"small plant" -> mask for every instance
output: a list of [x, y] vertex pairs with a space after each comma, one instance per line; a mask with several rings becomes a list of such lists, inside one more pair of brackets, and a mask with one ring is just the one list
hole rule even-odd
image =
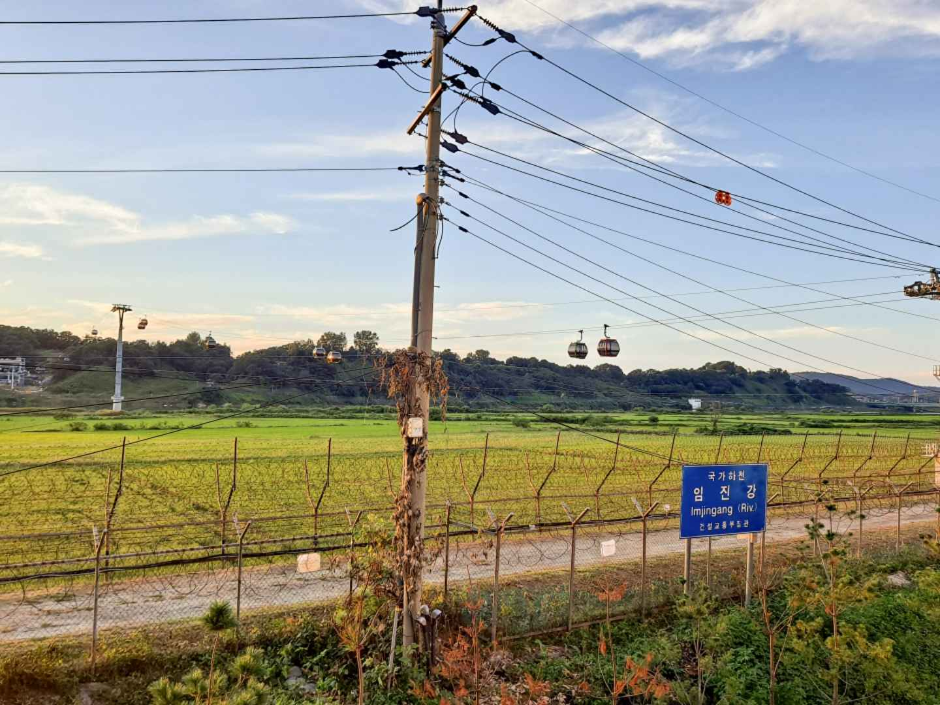
[[650, 415], [647, 419], [649, 423], [654, 425], [659, 423], [659, 417], [656, 415]]
[[210, 662], [210, 668], [208, 680], [209, 684], [207, 696], [207, 705], [211, 705], [213, 680], [216, 655], [218, 644], [223, 632], [235, 628], [237, 624], [230, 603], [223, 601], [214, 601], [202, 618], [203, 625], [211, 632], [215, 634]]
[[82, 432], [88, 430], [88, 423], [81, 421], [73, 421], [68, 424], [69, 431], [78, 432]]

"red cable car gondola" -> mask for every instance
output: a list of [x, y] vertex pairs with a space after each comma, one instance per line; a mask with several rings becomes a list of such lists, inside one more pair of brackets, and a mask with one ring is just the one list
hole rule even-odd
[[612, 338], [608, 337], [607, 333], [608, 325], [604, 323], [604, 337], [599, 341], [597, 350], [599, 355], [603, 357], [615, 357], [619, 355], [620, 350], [620, 346], [617, 340]]

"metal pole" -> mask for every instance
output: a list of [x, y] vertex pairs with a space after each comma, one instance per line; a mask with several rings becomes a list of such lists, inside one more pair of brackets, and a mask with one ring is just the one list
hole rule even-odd
[[568, 587], [568, 615], [567, 630], [571, 631], [573, 623], [573, 601], [574, 579], [576, 556], [576, 538], [577, 526], [574, 522], [571, 527], [571, 540], [570, 561]]
[[91, 667], [92, 673], [94, 673], [96, 664], [97, 638], [98, 634], [99, 598], [100, 572], [100, 559], [105, 537], [107, 534], [107, 529], [99, 536], [95, 527], [93, 527], [94, 544], [95, 552], [95, 566], [93, 596], [93, 617], [92, 634], [91, 657]]
[[647, 563], [647, 513], [642, 516], [641, 553], [641, 580], [640, 589], [641, 617], [645, 617], [646, 611], [646, 585]]
[[[442, 13], [438, 12], [431, 19], [432, 36], [430, 96], [437, 96], [428, 107], [424, 194], [418, 195], [418, 203], [422, 208], [417, 219], [416, 247], [414, 251], [415, 263], [411, 345], [416, 352], [430, 357], [432, 353], [432, 337], [435, 267], [439, 213], [441, 105], [443, 66], [443, 48], [447, 34]], [[414, 446], [405, 450], [404, 459], [410, 483], [409, 493], [412, 511], [409, 523], [409, 543], [413, 546], [419, 545], [423, 534], [426, 491], [425, 481], [426, 461], [428, 449], [429, 393], [427, 382], [420, 374], [411, 388], [416, 407], [423, 421], [423, 434], [421, 438], [407, 439]], [[418, 614], [422, 598], [422, 577], [419, 570], [409, 595], [409, 605], [403, 617], [403, 642], [405, 647], [415, 644], [414, 620]], [[443, 10], [443, 0], [438, 0], [437, 9]]]
[[496, 534], [494, 581], [492, 603], [491, 632], [491, 646], [497, 644], [497, 634], [499, 607], [498, 608], [499, 594], [499, 571], [500, 565], [501, 543], [503, 531], [503, 526], [498, 526]]
[[745, 596], [744, 603], [745, 607], [749, 607], [751, 602], [753, 576], [754, 570], [754, 552], [755, 534], [749, 534], [747, 543], [746, 566], [745, 591]]
[[707, 540], [706, 565], [706, 575], [705, 579], [706, 583], [706, 587], [710, 588], [711, 584], [710, 579], [710, 567], [712, 555], [712, 537], [708, 537]]
[[684, 579], [683, 594], [688, 596], [690, 593], [692, 574], [692, 546], [691, 539], [686, 539], [684, 562], [684, 570], [683, 575]]
[[446, 604], [448, 596], [449, 579], [450, 545], [450, 536], [451, 504], [448, 500], [446, 508], [445, 533], [445, 546], [444, 569], [444, 578], [443, 595], [444, 603]]
[[245, 536], [253, 522], [249, 521], [239, 534], [238, 541], [237, 570], [237, 584], [236, 607], [236, 622], [240, 627], [240, 615], [242, 587], [243, 555], [243, 544]]

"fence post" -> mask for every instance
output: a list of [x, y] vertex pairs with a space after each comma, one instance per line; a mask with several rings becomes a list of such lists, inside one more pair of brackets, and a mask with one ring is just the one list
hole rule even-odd
[[233, 496], [237, 486], [238, 439], [237, 436], [234, 440], [232, 482], [226, 499], [223, 501], [222, 495], [220, 471], [219, 465], [216, 464], [216, 474], [217, 496], [219, 509], [220, 527], [220, 552], [224, 557], [225, 553], [227, 516]]
[[446, 506], [445, 531], [445, 548], [444, 571], [443, 599], [446, 606], [448, 596], [449, 582], [450, 542], [450, 535], [451, 513], [452, 506], [450, 500], [448, 500]]
[[863, 534], [863, 522], [864, 518], [863, 509], [863, 499], [873, 488], [873, 486], [869, 486], [864, 492], [860, 492], [858, 488], [855, 488], [856, 500], [856, 508], [858, 516], [858, 536], [856, 557], [860, 558], [862, 554]]
[[719, 464], [720, 460], [721, 452], [723, 444], [724, 432], [722, 431], [719, 437], [718, 446], [716, 452], [715, 464]]
[[304, 464], [305, 491], [308, 503], [314, 514], [314, 547], [319, 546], [319, 510], [326, 491], [330, 484], [331, 466], [331, 453], [332, 439], [328, 438], [326, 478], [324, 484], [315, 503], [310, 490], [310, 481], [309, 468], [306, 458]]
[[126, 441], [126, 435], [122, 440], [120, 465], [117, 488], [114, 496], [113, 503], [110, 499], [110, 492], [112, 481], [112, 469], [109, 465], [107, 482], [105, 508], [105, 524], [104, 528], [105, 544], [104, 550], [105, 556], [105, 566], [107, 567], [109, 563], [108, 557], [110, 554], [110, 532], [119, 501], [123, 493], [123, 488], [125, 469]]
[[104, 545], [107, 534], [107, 529], [99, 536], [96, 526], [93, 526], [93, 542], [95, 553], [95, 565], [93, 595], [93, 617], [92, 634], [91, 657], [91, 671], [94, 673], [96, 665], [98, 626], [99, 602], [100, 569], [101, 565], [101, 552]]
[[[243, 546], [244, 538], [251, 526], [252, 522], [248, 521], [244, 528], [238, 534], [237, 578], [236, 613], [236, 622], [240, 628], [240, 615], [242, 587], [243, 555]], [[237, 522], [237, 518], [235, 519], [236, 531], [238, 531]]]
[[652, 495], [653, 487], [669, 467], [671, 467], [678, 431], [676, 428], [672, 439], [669, 456], [667, 462], [656, 476], [650, 483], [648, 487], [648, 505], [652, 506], [653, 504]]
[[[822, 494], [822, 476], [831, 465], [838, 459], [841, 448], [842, 433], [841, 429], [838, 435], [836, 450], [834, 455], [819, 472], [817, 478], [817, 491], [814, 506], [814, 526], [819, 525], [819, 515], [820, 501]], [[819, 555], [820, 551], [819, 541], [817, 537], [814, 541], [814, 555]]]
[[481, 472], [477, 479], [471, 494], [471, 525], [474, 525], [474, 516], [475, 496], [484, 478], [487, 467], [489, 433], [487, 433], [485, 437], [485, 442], [482, 463]]
[[896, 552], [899, 553], [901, 549], [901, 535], [902, 513], [902, 499], [903, 493], [913, 485], [913, 481], [909, 483], [899, 490], [896, 490], [897, 494], [897, 516], [896, 539]]
[[596, 516], [599, 521], [601, 518], [601, 514], [599, 500], [599, 495], [601, 490], [612, 473], [616, 470], [621, 436], [621, 431], [618, 430], [613, 460], [611, 467], [595, 490], [595, 500]]
[[348, 594], [351, 599], [353, 591], [354, 561], [354, 547], [355, 539], [354, 530], [361, 518], [363, 511], [359, 510], [354, 520], [348, 508], [343, 508], [346, 514], [347, 522], [349, 526], [349, 551], [348, 560], [349, 566], [348, 570], [349, 576], [349, 583]]
[[494, 571], [494, 582], [492, 602], [491, 633], [491, 643], [494, 647], [497, 642], [499, 606], [499, 575], [501, 546], [502, 538], [505, 527], [508, 522], [515, 514], [510, 512], [500, 524], [494, 517], [493, 524], [496, 528], [495, 566]]
[[641, 599], [641, 616], [645, 618], [646, 610], [646, 593], [647, 571], [647, 548], [648, 526], [648, 517], [655, 509], [659, 503], [657, 502], [649, 507], [643, 514], [641, 522], [642, 528], [641, 567], [641, 583], [640, 587]]
[[568, 518], [571, 525], [571, 538], [570, 561], [568, 581], [567, 630], [571, 631], [573, 623], [573, 595], [576, 558], [576, 538], [577, 526], [590, 509], [586, 508], [576, 517], [573, 516], [564, 502], [562, 502], [562, 506]]

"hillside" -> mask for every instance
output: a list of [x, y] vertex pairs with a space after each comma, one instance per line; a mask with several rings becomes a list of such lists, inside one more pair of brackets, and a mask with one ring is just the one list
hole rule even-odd
[[893, 378], [860, 379], [856, 377], [814, 372], [799, 372], [798, 375], [802, 378], [808, 378], [832, 384], [836, 384], [846, 387], [851, 393], [868, 396], [883, 394], [891, 394], [910, 395], [916, 391], [920, 394], [925, 394], [937, 395], [940, 391], [940, 387], [921, 386]]
[[[501, 362], [482, 349], [462, 357], [448, 349], [440, 352], [453, 394], [452, 407], [504, 407], [508, 401], [529, 408], [551, 405], [556, 408], [607, 409], [658, 408], [689, 408], [688, 398], [701, 398], [707, 406], [716, 403], [742, 409], [857, 405], [845, 388], [826, 380], [794, 378], [784, 370], [750, 371], [729, 361], [708, 363], [696, 369], [636, 370], [625, 372], [618, 365], [563, 365], [534, 358], [511, 357]], [[200, 404], [251, 403], [275, 399], [289, 390], [312, 390], [296, 404], [374, 403], [384, 398], [370, 371], [381, 353], [375, 333], [358, 331], [351, 346], [343, 333], [326, 333], [317, 341], [309, 340], [248, 352], [234, 357], [225, 344], [208, 350], [198, 332], [172, 342], [129, 341], [124, 347], [125, 397], [142, 397], [190, 392], [187, 396], [159, 400], [159, 408], [183, 408]], [[116, 340], [80, 338], [67, 332], [0, 326], [0, 357], [22, 355], [36, 378], [44, 378], [43, 393], [0, 393], [0, 404], [54, 406], [66, 399], [74, 403], [107, 399], [112, 391]], [[328, 365], [312, 356], [316, 345], [344, 352], [343, 365]]]

